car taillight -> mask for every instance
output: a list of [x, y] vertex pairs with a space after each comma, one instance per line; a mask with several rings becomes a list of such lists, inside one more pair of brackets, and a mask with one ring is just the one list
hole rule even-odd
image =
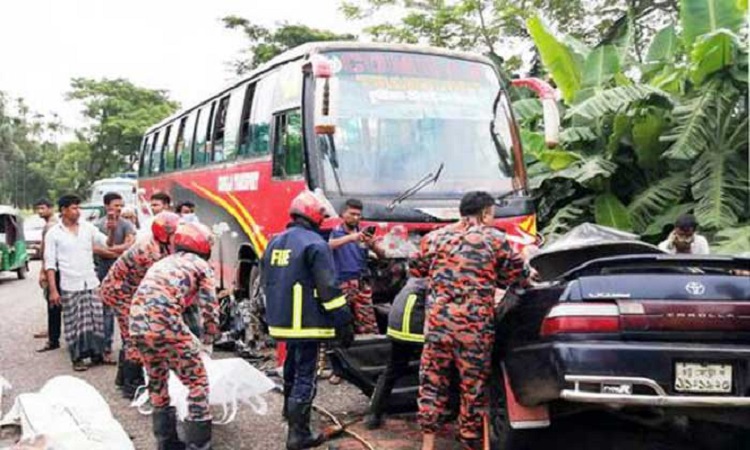
[[541, 332], [542, 336], [570, 333], [615, 333], [620, 331], [620, 316], [617, 304], [599, 303], [580, 303], [578, 304], [563, 304], [554, 306], [543, 321]]

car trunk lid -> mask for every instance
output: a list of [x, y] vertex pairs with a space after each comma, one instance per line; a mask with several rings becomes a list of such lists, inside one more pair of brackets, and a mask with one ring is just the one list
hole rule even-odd
[[615, 303], [619, 312], [619, 328], [622, 338], [635, 340], [646, 339], [650, 340], [659, 339], [698, 341], [750, 341], [750, 278], [726, 274], [693, 273], [669, 273], [653, 274], [641, 273], [583, 277], [574, 282], [571, 287], [579, 291], [580, 299], [585, 302], [606, 302]]

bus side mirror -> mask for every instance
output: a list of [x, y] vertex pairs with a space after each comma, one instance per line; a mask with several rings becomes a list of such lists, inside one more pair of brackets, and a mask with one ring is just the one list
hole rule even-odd
[[559, 140], [560, 119], [557, 101], [553, 98], [543, 98], [542, 100], [545, 142], [548, 148], [553, 148], [557, 147]]
[[559, 142], [560, 117], [557, 105], [555, 89], [550, 84], [543, 80], [536, 78], [513, 79], [511, 84], [516, 87], [521, 87], [529, 89], [535, 93], [540, 99], [542, 104], [545, 135], [545, 142], [548, 148], [553, 148], [557, 146]]

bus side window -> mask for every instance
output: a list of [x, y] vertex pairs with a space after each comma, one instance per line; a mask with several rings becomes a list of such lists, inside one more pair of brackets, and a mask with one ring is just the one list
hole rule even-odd
[[277, 77], [277, 73], [272, 73], [267, 75], [258, 82], [253, 94], [253, 100], [251, 108], [249, 129], [250, 133], [249, 144], [249, 156], [260, 156], [269, 154], [270, 144], [270, 121], [272, 120], [273, 108], [273, 100]]
[[161, 153], [160, 142], [161, 144], [160, 135], [161, 134], [158, 130], [154, 135], [151, 148], [150, 167], [150, 174], [154, 174], [158, 173], [161, 166]]
[[152, 136], [146, 136], [143, 141], [142, 148], [140, 165], [139, 166], [139, 176], [143, 177], [144, 176], [148, 175], [149, 171], [150, 159], [150, 148]]
[[171, 123], [166, 129], [166, 130], [162, 153], [164, 154], [163, 166], [162, 171], [169, 172], [174, 170], [175, 156], [175, 149], [174, 145], [175, 135], [172, 131], [173, 126]]
[[201, 115], [202, 109], [197, 109], [192, 117], [193, 117], [191, 139], [190, 150], [189, 155], [185, 155], [183, 168], [187, 168], [191, 166], [195, 163], [199, 149], [199, 145], [198, 141], [199, 137], [198, 132], [198, 127], [201, 122]]
[[252, 104], [256, 87], [256, 83], [252, 83], [247, 86], [244, 99], [240, 125], [239, 154], [240, 157], [250, 155], [251, 153], [251, 128], [250, 117], [252, 108]]
[[197, 124], [196, 133], [196, 144], [194, 149], [192, 165], [204, 165], [207, 161], [207, 149], [210, 144], [211, 143], [207, 141], [210, 136], [208, 132], [210, 128], [210, 119], [212, 115], [209, 112], [211, 107], [209, 105], [205, 105], [201, 110]]
[[188, 116], [183, 116], [180, 120], [178, 131], [175, 144], [175, 148], [174, 152], [175, 158], [175, 163], [174, 168], [178, 170], [183, 167], [183, 161], [185, 150], [186, 145], [185, 145]]
[[303, 174], [303, 152], [302, 133], [301, 114], [300, 109], [295, 109], [274, 115], [274, 134], [273, 157], [273, 177], [280, 178], [289, 178], [299, 176]]
[[226, 158], [224, 146], [225, 142], [225, 137], [226, 119], [230, 96], [228, 95], [220, 99], [215, 117], [213, 128], [212, 146], [213, 150], [212, 161], [217, 162], [224, 161]]
[[213, 129], [216, 106], [216, 101], [211, 103], [210, 110], [209, 114], [207, 118], [205, 132], [205, 145], [204, 152], [200, 161], [201, 164], [205, 164], [209, 162], [213, 152], [212, 149], [213, 149], [212, 132]]

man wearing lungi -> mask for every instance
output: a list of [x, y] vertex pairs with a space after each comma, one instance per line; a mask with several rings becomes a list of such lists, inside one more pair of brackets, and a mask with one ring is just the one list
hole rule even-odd
[[[84, 360], [88, 357], [92, 364], [102, 364], [104, 344], [103, 311], [98, 289], [99, 283], [94, 266], [94, 255], [111, 256], [106, 247], [107, 236], [102, 233], [92, 224], [84, 220], [80, 220], [80, 198], [74, 195], [64, 195], [57, 201], [61, 220], [49, 229], [45, 237], [44, 246], [44, 261], [49, 289], [49, 300], [51, 305], [61, 305], [63, 310], [64, 335], [75, 371], [85, 371], [88, 367]], [[56, 281], [56, 273], [59, 273], [60, 283]]]

